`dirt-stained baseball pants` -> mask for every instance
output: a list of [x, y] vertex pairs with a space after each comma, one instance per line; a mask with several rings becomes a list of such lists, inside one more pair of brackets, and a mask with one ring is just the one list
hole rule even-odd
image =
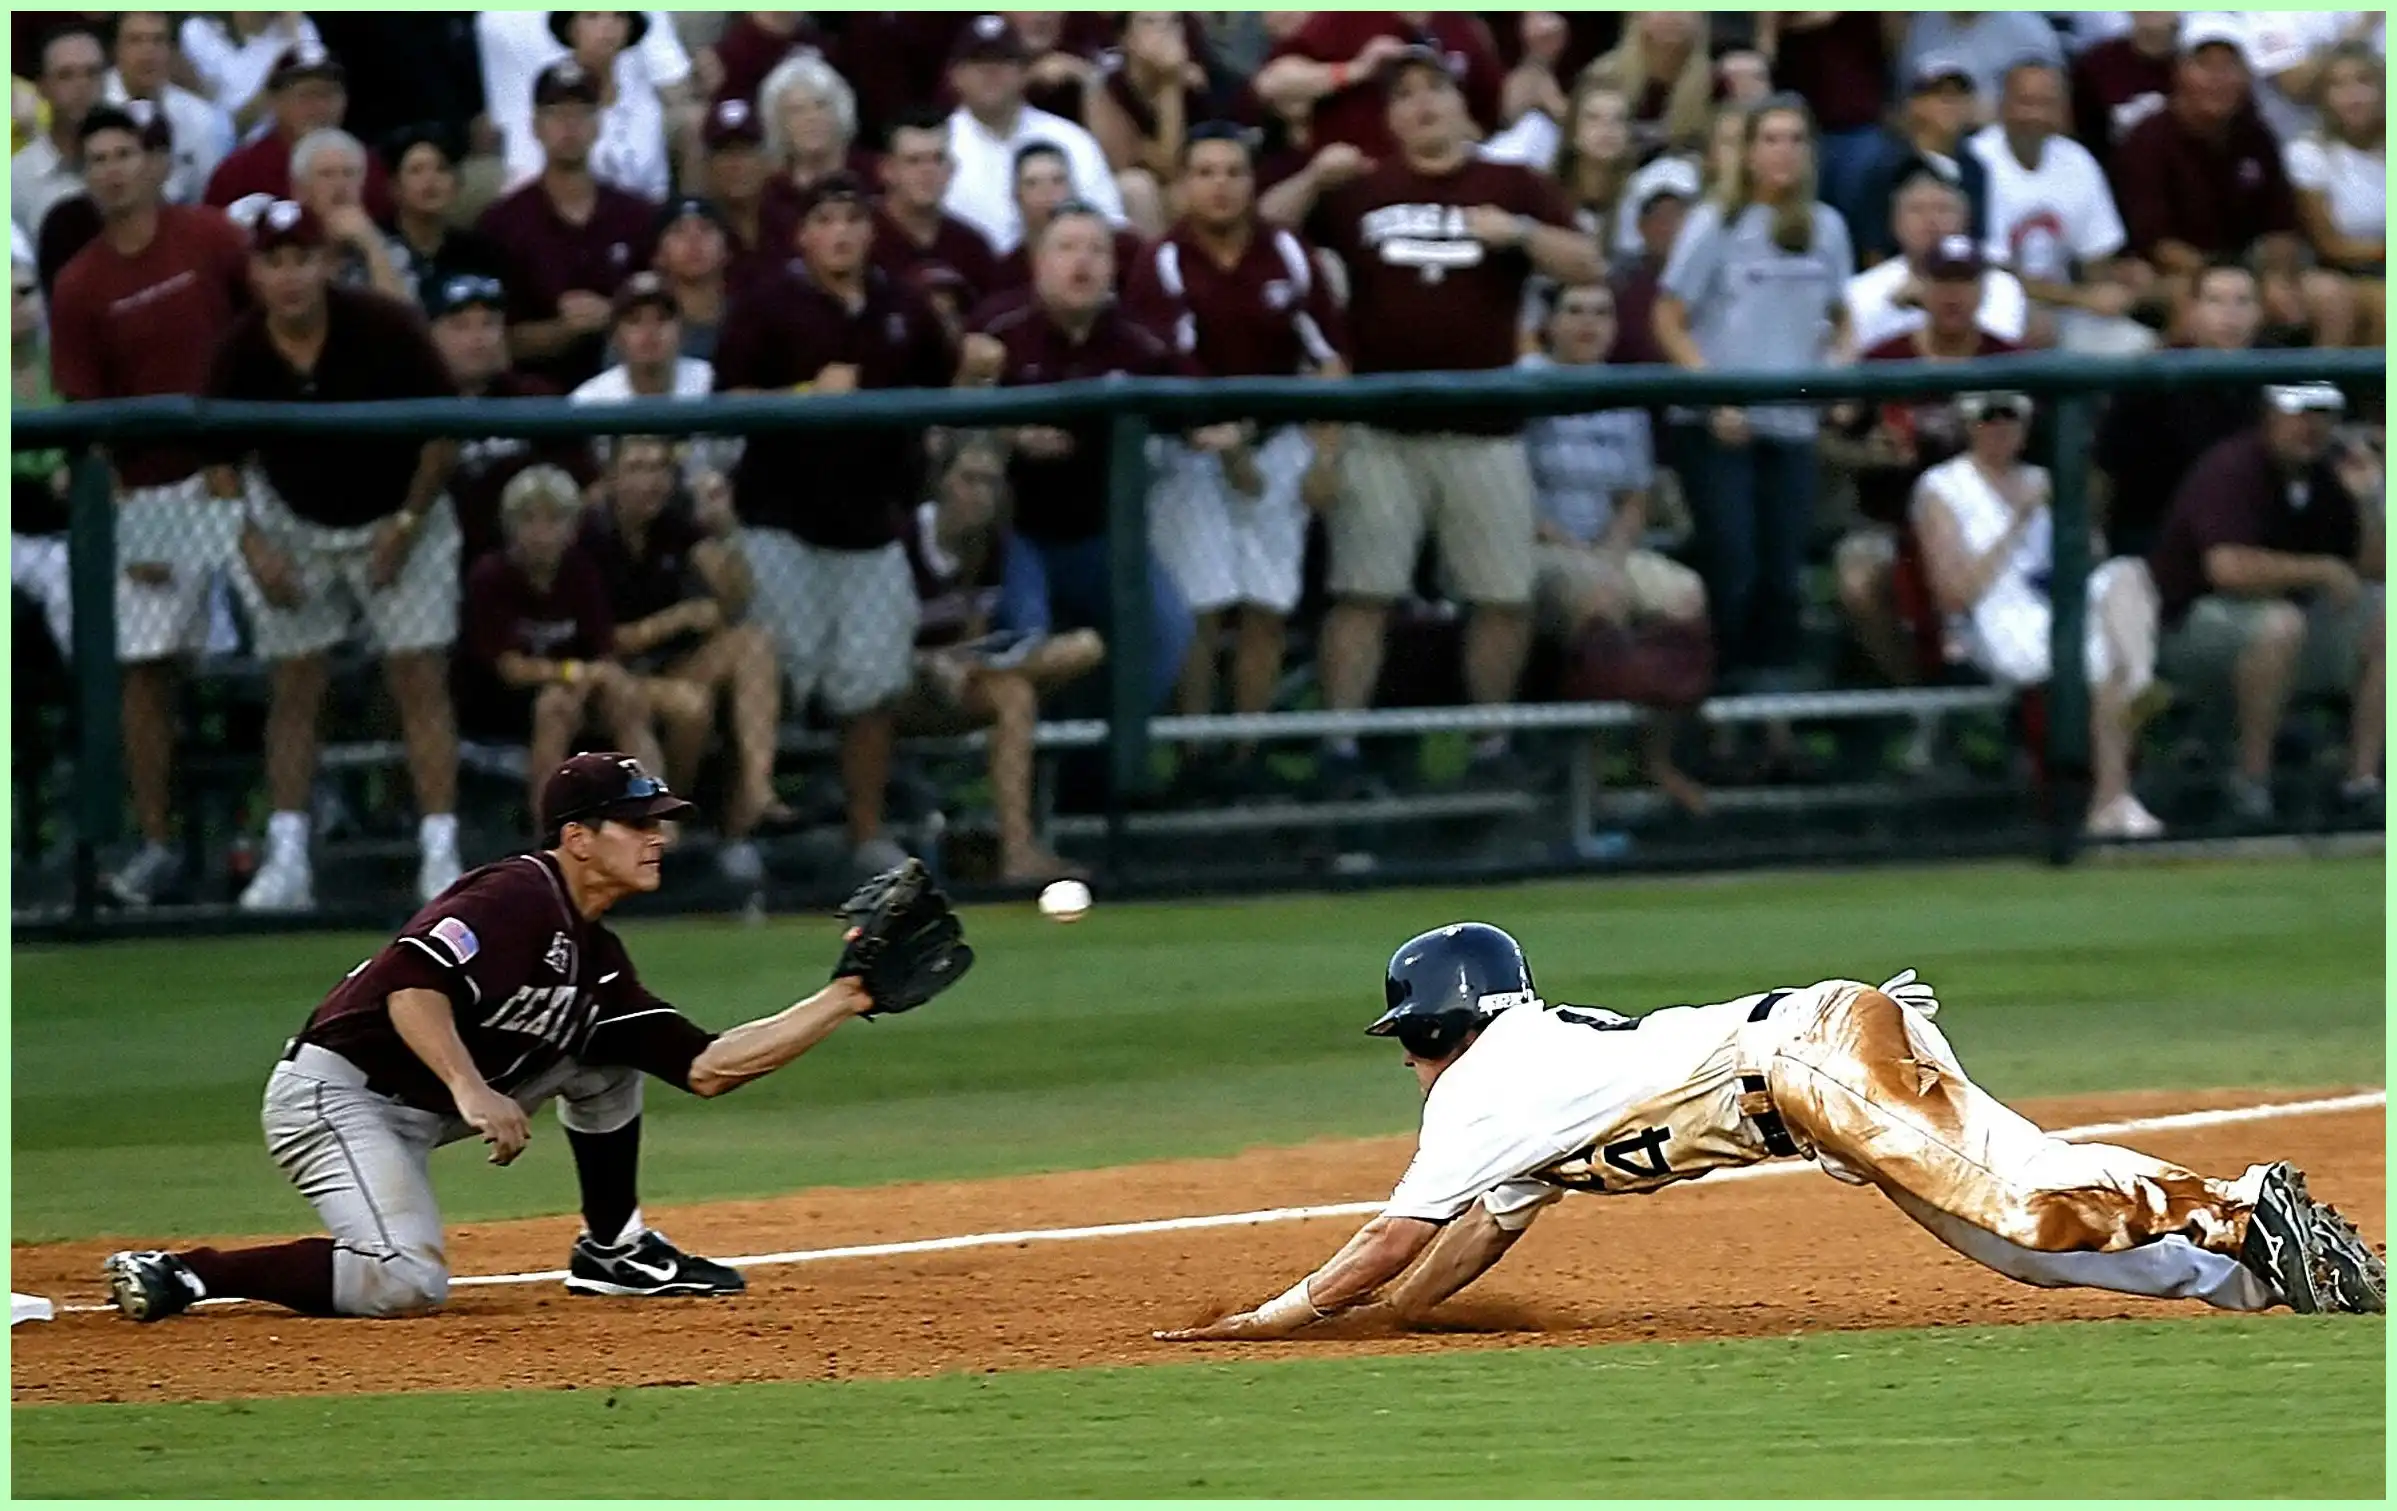
[[2090, 1287], [2149, 1297], [2198, 1299], [2228, 1310], [2262, 1311], [2278, 1301], [2269, 1286], [2235, 1258], [2236, 1239], [2258, 1193], [2263, 1167], [2253, 1167], [2236, 1183], [2210, 1179], [2125, 1147], [2057, 1139], [1970, 1082], [1948, 1043], [1928, 1018], [1870, 986], [1840, 982], [1815, 994], [1801, 992], [1753, 1028], [1743, 1047], [1800, 1153], [1843, 1182], [1875, 1185], [1913, 1219], [1958, 1252], [2018, 1281], [2044, 1287]]
[[[270, 1155], [314, 1208], [335, 1243], [333, 1304], [340, 1315], [380, 1317], [419, 1311], [444, 1303], [449, 1287], [443, 1228], [428, 1169], [432, 1149], [474, 1135], [464, 1121], [425, 1112], [369, 1090], [363, 1072], [345, 1058], [316, 1046], [302, 1045], [276, 1066], [265, 1091], [262, 1122]], [[554, 1096], [559, 1100], [559, 1122], [571, 1132], [602, 1135], [622, 1128], [642, 1112], [642, 1075], [624, 1067], [587, 1067], [568, 1060], [513, 1096], [529, 1115]]]

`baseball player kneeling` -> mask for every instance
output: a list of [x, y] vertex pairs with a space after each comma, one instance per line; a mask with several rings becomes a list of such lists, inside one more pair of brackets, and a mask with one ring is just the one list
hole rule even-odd
[[959, 921], [913, 859], [863, 885], [842, 908], [851, 926], [830, 985], [779, 1013], [712, 1035], [648, 992], [603, 916], [618, 900], [658, 888], [668, 823], [695, 811], [629, 755], [585, 752], [562, 763], [542, 789], [548, 847], [474, 870], [434, 899], [388, 944], [338, 983], [287, 1047], [265, 1090], [263, 1121], [270, 1155], [316, 1209], [331, 1236], [235, 1250], [131, 1251], [111, 1255], [104, 1272], [119, 1311], [137, 1321], [158, 1321], [206, 1297], [265, 1300], [311, 1315], [388, 1316], [431, 1308], [445, 1301], [450, 1280], [428, 1162], [434, 1147], [480, 1134], [495, 1164], [508, 1165], [527, 1145], [530, 1115], [554, 1098], [576, 1160], [585, 1226], [569, 1259], [568, 1290], [598, 1295], [729, 1294], [745, 1286], [734, 1269], [681, 1251], [640, 1219], [636, 1184], [643, 1074], [710, 1098], [784, 1067], [851, 1018], [908, 1011], [956, 983], [974, 962]]
[[1517, 942], [1487, 924], [1459, 923], [1409, 940], [1387, 967], [1387, 1011], [1367, 1032], [1398, 1039], [1426, 1094], [1417, 1153], [1384, 1210], [1327, 1263], [1271, 1302], [1204, 1326], [1156, 1334], [1166, 1341], [1281, 1338], [1372, 1298], [1400, 1321], [1418, 1316], [1490, 1269], [1544, 1207], [1567, 1191], [1638, 1195], [1718, 1169], [1800, 1156], [1847, 1183], [1874, 1186], [1945, 1244], [2003, 1275], [2041, 1287], [2087, 1286], [2137, 1296], [2199, 1299], [2230, 1311], [2385, 1312], [2385, 1264], [2341, 1217], [2307, 1196], [2302, 1176], [2286, 1163], [2254, 1166], [2235, 1182], [2210, 1179], [2122, 1147], [2069, 1143], [2045, 1132], [1970, 1082], [1932, 1021], [1938, 1002], [1910, 970], [1878, 989], [1846, 979], [1634, 1017], [1543, 1003]]

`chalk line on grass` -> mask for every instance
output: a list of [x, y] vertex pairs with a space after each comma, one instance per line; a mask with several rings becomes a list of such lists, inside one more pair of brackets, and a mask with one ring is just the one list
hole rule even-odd
[[[732, 1257], [719, 1262], [743, 1269], [1055, 1242], [1064, 1242], [1376, 1214], [1385, 1203], [1375, 1200], [1070, 1227], [982, 1233]], [[2303, 1101], [2205, 1110], [2097, 1123], [2052, 1130], [2059, 1138], [2084, 1139], [2123, 1133], [2179, 1130], [2298, 1116], [2362, 1110], [2386, 1106], [2387, 1092], [2383, 1090]], [[1729, 1182], [1794, 1175], [1815, 1169], [1811, 1163], [1777, 1162], [1715, 1171], [1697, 1183], [1701, 1188]], [[452, 1288], [563, 1282], [565, 1270], [451, 1278]], [[61, 1313], [113, 1311], [113, 1304], [59, 1306]], [[211, 1299], [196, 1304], [210, 1306], [243, 1304], [237, 1299]]]

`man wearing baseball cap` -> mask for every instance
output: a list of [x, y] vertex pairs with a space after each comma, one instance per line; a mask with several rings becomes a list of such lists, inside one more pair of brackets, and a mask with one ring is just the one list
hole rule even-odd
[[[295, 145], [312, 132], [341, 126], [347, 109], [346, 72], [338, 60], [318, 44], [305, 40], [284, 51], [266, 80], [274, 121], [273, 129], [224, 159], [209, 178], [203, 201], [211, 206], [228, 207], [255, 196], [286, 200], [292, 196], [291, 165]], [[363, 201], [368, 213], [379, 222], [388, 223], [394, 208], [388, 176], [380, 159], [368, 152]]]
[[732, 237], [721, 211], [707, 198], [685, 195], [670, 202], [660, 214], [651, 269], [662, 278], [680, 314], [682, 355], [712, 362], [730, 297]]
[[[543, 848], [476, 869], [434, 898], [387, 944], [333, 988], [286, 1047], [265, 1091], [263, 1120], [272, 1157], [315, 1207], [330, 1236], [228, 1250], [126, 1251], [109, 1257], [104, 1270], [119, 1310], [137, 1322], [158, 1322], [205, 1298], [249, 1298], [320, 1316], [394, 1316], [441, 1306], [451, 1283], [428, 1158], [436, 1147], [480, 1136], [498, 1166], [513, 1162], [533, 1135], [532, 1114], [554, 1099], [576, 1167], [584, 1226], [573, 1247], [565, 1285], [576, 1295], [727, 1295], [745, 1289], [738, 1271], [681, 1250], [642, 1220], [637, 1184], [645, 1074], [701, 1097], [716, 1097], [789, 1064], [849, 1019], [913, 1005], [870, 995], [871, 962], [773, 1015], [710, 1034], [644, 987], [623, 943], [602, 919], [618, 901], [659, 890], [672, 824], [695, 810], [632, 755], [589, 751], [562, 762], [541, 787]], [[928, 961], [941, 989], [972, 962], [942, 898], [921, 894], [953, 943]]]
[[1873, 262], [1893, 256], [1899, 250], [1893, 225], [1897, 190], [1919, 174], [1929, 172], [1958, 190], [1966, 200], [1967, 221], [1964, 230], [1975, 237], [1983, 236], [1988, 187], [1986, 166], [1965, 145], [1966, 134], [1974, 128], [1976, 107], [1973, 76], [1957, 58], [1933, 54], [1916, 61], [1900, 124], [1888, 134], [1879, 166], [1865, 177], [1860, 199], [1861, 223], [1852, 229], [1859, 258]]
[[942, 208], [983, 234], [997, 254], [1012, 251], [1024, 237], [1014, 198], [1016, 154], [1035, 141], [1048, 143], [1066, 154], [1075, 199], [1093, 205], [1116, 227], [1126, 222], [1120, 189], [1101, 147], [1084, 127], [1025, 102], [1029, 50], [1013, 23], [1000, 13], [977, 16], [960, 31], [950, 56], [949, 81], [960, 103], [947, 121], [954, 172]]
[[577, 403], [619, 403], [638, 398], [703, 399], [714, 390], [714, 368], [709, 361], [681, 355], [681, 314], [672, 288], [658, 272], [645, 270], [629, 277], [612, 300], [610, 334], [619, 362], [574, 389], [571, 396]]
[[791, 227], [783, 203], [767, 193], [772, 170], [765, 153], [763, 123], [749, 99], [724, 98], [712, 104], [700, 130], [705, 159], [698, 194], [714, 208], [728, 238], [727, 288], [737, 290], [780, 269], [789, 254]]

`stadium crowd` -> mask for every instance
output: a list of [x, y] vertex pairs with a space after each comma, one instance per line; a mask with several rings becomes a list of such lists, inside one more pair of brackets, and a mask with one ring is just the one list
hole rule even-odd
[[[1772, 370], [2061, 352], [2383, 344], [2383, 29], [2379, 13], [50, 13], [15, 13], [14, 376], [19, 406], [171, 392], [304, 403], [442, 395], [634, 397], [1058, 383], [1078, 377], [1444, 371], [1613, 362]], [[1105, 429], [1078, 425], [994, 433], [788, 432], [731, 442], [300, 439], [116, 449], [124, 751], [141, 841], [110, 882], [129, 905], [173, 894], [177, 678], [195, 653], [242, 648], [270, 666], [267, 848], [244, 907], [311, 907], [310, 816], [330, 653], [360, 636], [381, 663], [408, 752], [427, 897], [458, 875], [458, 739], [529, 745], [535, 775], [584, 738], [644, 753], [681, 785], [724, 750], [726, 874], [757, 876], [756, 834], [794, 820], [774, 787], [776, 729], [802, 709], [833, 726], [854, 861], [885, 864], [884, 803], [899, 735], [985, 727], [1007, 877], [1064, 875], [1029, 823], [1032, 725], [1104, 657], [1110, 593]], [[1284, 693], [1292, 630], [1308, 636], [1323, 704], [1353, 710], [1444, 684], [1398, 645], [1441, 644], [1467, 701], [1640, 691], [1660, 708], [1641, 746], [1650, 779], [1695, 814], [1707, 785], [1804, 767], [1785, 725], [1743, 749], [1721, 730], [1697, 775], [1677, 716], [1703, 689], [1787, 689], [1809, 672], [1809, 567], [1828, 565], [1845, 646], [1881, 682], [2047, 680], [2051, 477], [2026, 458], [2031, 402], [1998, 392], [1904, 403], [1206, 428], [1153, 442], [1148, 677], [1159, 709], [1262, 711]], [[2354, 710], [2339, 801], [2378, 812], [2382, 660], [2379, 412], [2323, 384], [2116, 403], [2094, 452], [2103, 535], [2089, 602], [2096, 836], [2160, 833], [2130, 782], [2139, 727], [2170, 696], [2224, 699], [2237, 726], [2224, 800], [2246, 821], [2271, 821], [2273, 743], [2293, 694], [2344, 695]], [[64, 458], [17, 452], [11, 561], [20, 604], [70, 653]], [[1353, 739], [1321, 749], [1327, 791], [1376, 784]], [[1185, 780], [1239, 791], [1272, 781], [1245, 748]], [[1487, 736], [1469, 780], [1523, 780], [1509, 737]]]

